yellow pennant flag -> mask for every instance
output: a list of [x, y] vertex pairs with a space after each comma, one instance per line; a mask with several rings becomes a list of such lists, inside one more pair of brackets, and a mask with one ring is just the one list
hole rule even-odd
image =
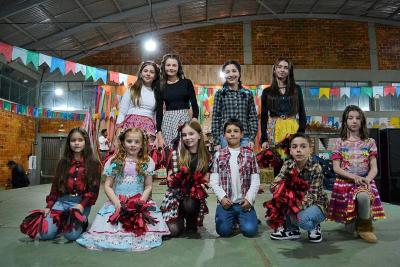
[[320, 88], [319, 93], [319, 98], [321, 98], [323, 96], [325, 96], [328, 100], [330, 96], [330, 88]]
[[400, 121], [399, 117], [394, 117], [390, 118], [390, 125], [394, 126], [396, 128], [400, 128]]

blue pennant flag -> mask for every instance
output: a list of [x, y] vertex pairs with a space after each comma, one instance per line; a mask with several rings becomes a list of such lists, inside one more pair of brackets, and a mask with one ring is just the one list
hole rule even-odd
[[103, 83], [107, 83], [107, 70], [96, 68], [95, 70], [94, 77], [95, 75], [94, 80], [96, 81], [100, 79], [102, 79]]
[[65, 73], [65, 61], [61, 59], [54, 57], [52, 57], [52, 59], [50, 71], [52, 72], [54, 71], [58, 68], [63, 76]]
[[310, 87], [309, 89], [311, 96], [318, 96], [319, 94], [319, 92], [320, 88], [318, 87]]
[[361, 88], [359, 87], [350, 87], [350, 96], [354, 96], [359, 97], [361, 93]]

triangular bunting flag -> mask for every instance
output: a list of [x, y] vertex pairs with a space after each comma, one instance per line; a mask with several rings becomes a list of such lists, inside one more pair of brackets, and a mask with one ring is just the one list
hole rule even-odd
[[45, 63], [49, 66], [47, 67], [51, 67], [52, 57], [50, 56], [48, 56], [44, 54], [39, 53], [39, 65], [43, 65], [41, 64]]
[[383, 97], [383, 86], [373, 86], [373, 96], [374, 98], [378, 98], [379, 96]]
[[366, 95], [370, 97], [371, 99], [373, 96], [373, 91], [372, 87], [361, 87], [361, 95]]
[[12, 54], [13, 48], [12, 46], [2, 42], [0, 42], [0, 54], [4, 54], [3, 55], [8, 63], [9, 62], [10, 62], [12, 58]]
[[330, 96], [330, 88], [320, 88], [319, 91], [319, 98], [323, 97], [324, 95], [328, 100]]
[[56, 70], [57, 69], [59, 69], [62, 75], [66, 74], [65, 73], [65, 61], [63, 59], [55, 58], [57, 57], [52, 57], [51, 67], [50, 68], [50, 72], [52, 72]]
[[341, 87], [340, 90], [340, 97], [342, 98], [344, 96], [350, 97], [350, 87]]
[[39, 54], [37, 52], [29, 51], [28, 49], [27, 58], [27, 64], [32, 63], [36, 69], [37, 70], [38, 70], [39, 64]]
[[69, 61], [65, 61], [65, 75], [66, 75], [70, 72], [72, 72], [75, 76], [76, 72], [76, 63], [74, 62]]
[[20, 58], [24, 65], [28, 64], [27, 63], [27, 50], [22, 48], [16, 47], [14, 45], [12, 55], [12, 60], [16, 60], [16, 59]]

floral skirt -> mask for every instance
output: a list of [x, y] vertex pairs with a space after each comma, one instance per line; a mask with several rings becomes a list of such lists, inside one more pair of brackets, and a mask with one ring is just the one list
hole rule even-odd
[[126, 116], [124, 122], [121, 123], [120, 126], [123, 129], [132, 128], [134, 127], [139, 128], [146, 132], [148, 135], [155, 136], [156, 131], [156, 127], [153, 119], [149, 117], [133, 114], [131, 114]]
[[375, 220], [378, 219], [385, 219], [385, 214], [376, 185], [373, 180], [370, 184], [370, 191], [364, 186], [359, 186], [355, 184], [352, 180], [340, 178], [337, 178], [334, 184], [331, 197], [330, 204], [328, 210], [328, 219], [334, 221], [342, 223], [347, 223], [353, 221], [357, 216], [356, 197], [358, 193], [362, 192], [366, 192], [369, 194], [371, 202], [371, 218]]
[[76, 240], [77, 243], [91, 250], [105, 250], [128, 251], [144, 251], [161, 245], [162, 241], [162, 236], [170, 234], [168, 227], [162, 217], [161, 211], [157, 208], [156, 211], [151, 211], [151, 216], [155, 218], [158, 222], [154, 225], [148, 225], [148, 230], [143, 236], [136, 236], [133, 233], [125, 231], [120, 223], [113, 225], [108, 222], [109, 217], [115, 212], [115, 206], [108, 200], [98, 212], [89, 230], [83, 234], [82, 234], [80, 238]]

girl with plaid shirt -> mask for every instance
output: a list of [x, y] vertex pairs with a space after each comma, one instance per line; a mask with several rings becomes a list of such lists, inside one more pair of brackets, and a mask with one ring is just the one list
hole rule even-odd
[[85, 225], [77, 229], [73, 229], [64, 233], [64, 237], [71, 241], [76, 240], [87, 227], [87, 221], [91, 208], [95, 203], [98, 197], [101, 173], [101, 166], [98, 160], [95, 158], [87, 132], [80, 128], [74, 128], [69, 133], [67, 138], [63, 156], [57, 166], [50, 193], [46, 198], [47, 205], [45, 211], [46, 219], [48, 223], [48, 231], [44, 233], [39, 232], [41, 240], [49, 240], [54, 239], [61, 230], [52, 218], [52, 213], [66, 211], [72, 209], [76, 209], [83, 214], [86, 219]]
[[248, 147], [240, 147], [240, 140], [243, 136], [243, 127], [241, 123], [238, 119], [229, 119], [224, 125], [224, 133], [229, 147], [222, 148], [214, 155], [212, 171], [210, 177], [210, 184], [217, 197], [218, 201], [215, 218], [217, 232], [220, 236], [225, 237], [232, 235], [235, 226], [239, 223], [241, 232], [248, 237], [254, 237], [258, 232], [258, 222], [256, 213], [253, 207], [260, 183], [258, 166], [252, 149]]
[[242, 87], [241, 76], [241, 67], [239, 63], [233, 60], [229, 60], [223, 64], [222, 69], [225, 78], [225, 82], [222, 89], [217, 91], [215, 94], [214, 99], [211, 128], [215, 150], [217, 150], [221, 147], [226, 147], [227, 143], [224, 137], [224, 124], [228, 119], [233, 118], [240, 120], [243, 126], [243, 136], [240, 145], [243, 146], [249, 145], [251, 149], [254, 145], [258, 129], [258, 117], [252, 92]]

